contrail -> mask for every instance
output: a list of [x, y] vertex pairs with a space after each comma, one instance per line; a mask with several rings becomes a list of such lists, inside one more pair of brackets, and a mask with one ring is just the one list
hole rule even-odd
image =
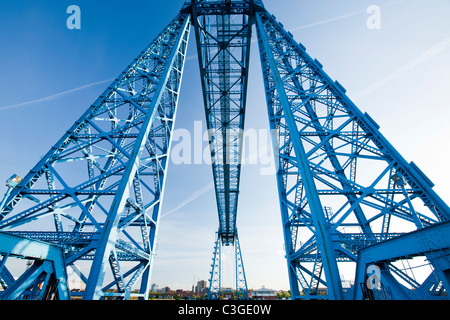
[[397, 69], [390, 74], [372, 84], [359, 92], [353, 96], [352, 100], [357, 100], [362, 98], [368, 95], [377, 90], [381, 87], [398, 78], [404, 74], [408, 72], [431, 59], [435, 56], [442, 52], [450, 47], [450, 37], [438, 43], [432, 47], [424, 53], [417, 58], [411, 61], [407, 64]]
[[[162, 214], [160, 218], [163, 218], [178, 211], [180, 209], [186, 206], [191, 203], [204, 194], [210, 190], [214, 188], [214, 184], [215, 183], [211, 182], [210, 183], [206, 185], [181, 202], [177, 205], [177, 207], [169, 211]], [[244, 163], [248, 163], [248, 161], [253, 159], [260, 153], [267, 150], [270, 146], [266, 145], [262, 147], [257, 151], [251, 154], [244, 159]]]
[[213, 182], [212, 182], [197, 191], [187, 198], [181, 202], [179, 203], [177, 207], [161, 215], [161, 219], [175, 212], [189, 204], [210, 190], [213, 189], [214, 185]]
[[[43, 98], [17, 104], [1, 107], [0, 106], [0, 111], [8, 109], [16, 108], [33, 104], [52, 100], [68, 94], [88, 88], [97, 85], [113, 81], [114, 79], [105, 80], [96, 82], [89, 84], [73, 89], [59, 93]], [[359, 10], [335, 17], [309, 24], [293, 28], [291, 31], [296, 31], [309, 28], [320, 25], [344, 19], [364, 13], [366, 13], [366, 10]], [[400, 3], [406, 0], [400, 0], [381, 6], [382, 7], [386, 7]], [[196, 55], [191, 55], [186, 58], [186, 61], [192, 60], [196, 58]], [[253, 38], [252, 42], [256, 42], [257, 40]]]
[[366, 10], [360, 10], [358, 11], [352, 12], [339, 16], [320, 21], [305, 25], [293, 28], [291, 31], [296, 31], [305, 29], [309, 28], [328, 23], [344, 19], [361, 14], [366, 12]]
[[[293, 28], [291, 31], [296, 31], [305, 29], [332, 22], [345, 19], [348, 18], [358, 15], [367, 13], [366, 10], [368, 9], [363, 9], [365, 10], [360, 10], [352, 12], [335, 17], [316, 22], [309, 24]], [[406, 1], [404, 0], [401, 0], [393, 2], [384, 5], [380, 5], [380, 8], [383, 8], [398, 4], [399, 3]]]
[[99, 81], [84, 85], [80, 87], [69, 90], [59, 93], [43, 98], [30, 101], [12, 105], [1, 107], [0, 106], [0, 110], [4, 110], [9, 109], [21, 107], [33, 104], [52, 100], [78, 91], [104, 83], [113, 81], [115, 79], [109, 79], [105, 80]]

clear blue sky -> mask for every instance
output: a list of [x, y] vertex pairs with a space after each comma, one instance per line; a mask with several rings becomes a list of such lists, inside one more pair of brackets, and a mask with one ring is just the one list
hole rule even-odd
[[[326, 72], [345, 86], [348, 94], [363, 111], [367, 111], [381, 126], [381, 131], [407, 160], [416, 162], [436, 185], [435, 189], [446, 202], [450, 203], [450, 173], [448, 168], [450, 127], [447, 122], [450, 117], [450, 2], [445, 0], [318, 0], [314, 1], [284, 0], [265, 0], [265, 5], [323, 65]], [[5, 191], [4, 181], [14, 173], [24, 176], [28, 171], [109, 84], [107, 80], [117, 76], [179, 11], [184, 0], [148, 1], [108, 1], [0, 0], [0, 193]], [[158, 250], [153, 279], [160, 286], [189, 289], [196, 278], [208, 281], [214, 241], [214, 236], [218, 223], [213, 189], [208, 187], [212, 179], [211, 167], [205, 165], [170, 165], [162, 214], [172, 212], [161, 220]], [[275, 177], [271, 175], [261, 175], [259, 165], [247, 165], [243, 167], [238, 217], [239, 233], [249, 288], [269, 287], [276, 289], [288, 289]], [[193, 131], [195, 121], [204, 121], [203, 106], [197, 63], [195, 59], [195, 43], [191, 40], [179, 107], [177, 127]], [[257, 43], [253, 47], [246, 128], [255, 130], [268, 128]], [[67, 7], [73, 3], [81, 8], [81, 30], [67, 30]], [[379, 5], [381, 9], [381, 30], [369, 30], [365, 22], [369, 17], [365, 10], [371, 5]]]

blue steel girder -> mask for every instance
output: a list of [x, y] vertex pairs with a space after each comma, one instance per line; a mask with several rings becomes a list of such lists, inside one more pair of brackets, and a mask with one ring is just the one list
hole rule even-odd
[[[222, 240], [222, 236], [218, 231], [216, 234], [216, 239], [211, 267], [212, 267], [210, 274], [210, 281], [208, 295], [208, 300], [219, 300], [223, 299], [224, 292], [221, 286], [222, 282], [222, 246], [228, 245]], [[239, 300], [249, 300], [249, 294], [242, 255], [237, 231], [236, 230], [234, 241], [234, 257], [233, 257], [235, 264], [235, 288], [234, 299]]]
[[214, 248], [214, 252], [212, 260], [213, 262], [211, 265], [212, 267], [210, 275], [210, 282], [208, 292], [208, 300], [219, 300], [221, 297], [221, 271], [222, 265], [221, 261], [222, 253], [222, 247], [221, 238], [218, 232], [217, 234]]
[[[349, 261], [356, 262], [357, 252], [356, 248], [395, 237], [402, 233], [429, 226], [449, 219], [450, 209], [432, 190], [433, 185], [414, 163], [407, 163], [379, 131], [379, 127], [370, 116], [361, 112], [345, 94], [345, 89], [337, 82], [331, 80], [317, 60], [311, 58], [302, 44], [295, 42], [291, 34], [267, 12], [257, 12], [256, 22], [269, 116], [270, 126], [277, 134], [277, 140], [273, 141], [278, 160], [277, 177], [289, 272], [293, 297], [300, 297], [300, 289], [308, 296], [314, 295], [319, 282], [328, 288], [328, 298], [344, 298], [344, 293], [341, 287], [337, 261]], [[359, 238], [351, 238], [349, 234], [361, 234]], [[404, 221], [399, 228], [398, 221]]]
[[[429, 227], [420, 229], [410, 233], [399, 236], [388, 241], [378, 243], [362, 248], [359, 253], [356, 271], [355, 282], [354, 299], [359, 300], [363, 299], [363, 288], [369, 289], [364, 285], [367, 280], [367, 270], [370, 265], [378, 265], [382, 272], [379, 279], [382, 285], [380, 289], [389, 287], [390, 294], [394, 295], [393, 299], [423, 299], [427, 300], [435, 298], [445, 299], [449, 297], [442, 294], [442, 290], [437, 293], [436, 288], [440, 287], [440, 281], [447, 292], [450, 287], [450, 222], [446, 221]], [[430, 275], [423, 283], [419, 283], [413, 279], [404, 275], [396, 268], [391, 264], [397, 260], [406, 259], [411, 259], [418, 256], [425, 256], [427, 260], [432, 261], [434, 267], [431, 271]], [[410, 291], [406, 286], [395, 284], [392, 287], [391, 274], [393, 273], [401, 277], [415, 289]]]
[[[149, 280], [152, 264], [169, 152], [185, 58], [190, 27], [190, 15], [180, 13], [118, 77], [21, 181], [9, 190], [0, 210], [0, 231], [11, 232], [21, 231], [21, 227], [39, 232], [21, 232], [22, 236], [54, 243], [64, 248], [66, 267], [77, 268], [77, 262], [81, 260], [91, 261], [89, 275], [82, 274], [85, 270], [80, 271], [80, 278], [87, 283], [84, 299], [100, 299], [109, 294], [120, 299], [129, 298], [133, 288], [140, 280], [139, 293], [133, 295], [146, 299], [149, 291]], [[106, 274], [113, 282], [104, 283]], [[115, 286], [116, 292], [105, 292]], [[129, 263], [120, 265], [121, 260]]]
[[[236, 225], [241, 166], [241, 156], [247, 94], [252, 25], [256, 23], [270, 126], [276, 137], [272, 141], [277, 154], [277, 182], [291, 292], [293, 298], [318, 298], [343, 299], [349, 296], [342, 286], [340, 274], [342, 262], [357, 264], [356, 285], [362, 281], [368, 262], [380, 265], [386, 282], [398, 298], [406, 295], [398, 279], [408, 282], [425, 297], [430, 293], [442, 293], [442, 286], [430, 277], [420, 284], [389, 262], [397, 258], [393, 244], [399, 244], [405, 257], [424, 255], [444, 286], [449, 287], [448, 244], [424, 251], [420, 238], [432, 242], [432, 231], [448, 232], [449, 208], [433, 190], [433, 184], [413, 162], [408, 163], [380, 132], [378, 124], [366, 113], [362, 113], [347, 96], [344, 87], [326, 74], [321, 63], [307, 54], [304, 46], [296, 41], [265, 9], [261, 0], [192, 0], [185, 3], [180, 13], [104, 92], [23, 179], [15, 176], [8, 180], [9, 189], [0, 204], [0, 233], [39, 251], [44, 247], [63, 254], [62, 259], [41, 259], [16, 281], [4, 264], [10, 255], [22, 255], [9, 248], [3, 248], [0, 264], [0, 283], [8, 294], [2, 297], [20, 297], [23, 292], [37, 290], [41, 296], [55, 289], [55, 280], [64, 284], [66, 268], [72, 268], [86, 284], [85, 299], [148, 297], [149, 285], [170, 148], [191, 22], [194, 27], [211, 153], [219, 222], [210, 282], [210, 298], [221, 298], [221, 246], [235, 246], [236, 272], [236, 291], [239, 297], [249, 297]], [[78, 264], [82, 260], [91, 264], [87, 274]], [[68, 298], [63, 287], [59, 287], [60, 298]], [[130, 292], [139, 281], [140, 285], [137, 295]], [[321, 287], [327, 288], [327, 295], [320, 295]], [[368, 253], [377, 255], [376, 259], [367, 257]]]
[[235, 259], [235, 265], [236, 287], [235, 300], [249, 300], [249, 294], [247, 282], [245, 273], [244, 266], [240, 244], [239, 239], [237, 232], [236, 231], [235, 240], [235, 253], [234, 251]]
[[224, 244], [234, 244], [235, 236], [241, 165], [242, 146], [248, 79], [252, 27], [254, 18], [254, 1], [198, 1], [192, 0], [192, 19], [195, 30], [207, 126], [211, 151], [212, 165], [219, 219], [219, 233]]
[[[30, 239], [8, 233], [0, 232], [0, 255], [4, 256], [0, 264], [0, 282], [4, 289], [0, 294], [0, 300], [35, 299], [44, 300], [56, 298], [58, 300], [67, 300], [69, 297], [69, 291], [65, 266], [64, 252], [62, 248], [37, 240]], [[26, 271], [23, 275], [16, 279], [8, 274], [5, 266], [7, 258], [16, 257], [22, 259], [28, 259], [35, 262]]]

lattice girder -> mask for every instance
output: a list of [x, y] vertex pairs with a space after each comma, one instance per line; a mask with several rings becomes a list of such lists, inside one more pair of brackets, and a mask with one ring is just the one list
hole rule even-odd
[[[433, 190], [433, 184], [413, 162], [408, 163], [379, 131], [380, 127], [368, 114], [360, 111], [347, 95], [343, 85], [327, 76], [320, 62], [308, 55], [305, 48], [267, 11], [260, 0], [192, 0], [186, 2], [177, 16], [101, 95], [24, 178], [13, 176], [8, 182], [9, 189], [0, 204], [0, 230], [3, 238], [15, 243], [21, 239], [32, 247], [40, 248], [42, 243], [64, 254], [64, 259], [40, 258], [20, 253], [14, 255], [38, 260], [17, 283], [5, 264], [11, 253], [0, 242], [0, 284], [12, 298], [54, 296], [68, 298], [64, 286], [68, 279], [56, 280], [72, 269], [86, 285], [83, 299], [148, 297], [149, 287], [173, 130], [191, 25], [194, 29], [211, 154], [219, 224], [210, 280], [210, 298], [221, 299], [221, 246], [234, 246], [237, 298], [249, 298], [240, 244], [237, 235], [237, 214], [250, 57], [252, 26], [256, 25], [270, 126], [276, 152], [277, 182], [288, 271], [292, 298], [360, 299], [367, 296], [360, 287], [367, 278], [366, 269], [369, 263], [377, 264], [393, 294], [379, 293], [378, 297], [411, 297], [399, 280], [405, 282], [423, 298], [444, 296], [444, 287], [449, 284], [448, 249], [442, 247], [443, 241], [435, 241], [432, 230], [438, 230], [446, 242], [450, 209]], [[422, 284], [394, 264], [396, 259], [423, 256], [433, 272]], [[357, 266], [354, 296], [342, 285], [341, 272], [350, 264]], [[433, 246], [422, 248], [414, 235], [426, 237]], [[408, 244], [408, 248], [395, 255], [392, 243]], [[63, 272], [50, 266], [54, 262], [65, 263]], [[389, 255], [378, 248], [389, 248]], [[131, 293], [137, 285], [139, 293]]]

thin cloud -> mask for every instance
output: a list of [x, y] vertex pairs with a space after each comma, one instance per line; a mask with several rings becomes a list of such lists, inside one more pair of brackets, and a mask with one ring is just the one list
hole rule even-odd
[[109, 79], [105, 80], [99, 81], [84, 85], [80, 87], [72, 89], [62, 92], [43, 98], [30, 101], [12, 105], [1, 107], [0, 106], [0, 110], [4, 110], [22, 107], [38, 103], [50, 101], [59, 98], [73, 93], [79, 91], [83, 90], [87, 88], [91, 87], [108, 82], [110, 82], [114, 80], [115, 79]]
[[[325, 24], [336, 21], [345, 19], [362, 14], [367, 14], [367, 9], [363, 9], [365, 10], [360, 10], [352, 12], [338, 16], [331, 18], [305, 25], [296, 27], [290, 30], [293, 31], [297, 31], [317, 26]], [[384, 8], [404, 2], [406, 0], [401, 0], [393, 2], [384, 5], [380, 5], [380, 8]]]
[[424, 53], [417, 58], [411, 61], [405, 65], [397, 69], [390, 74], [375, 82], [371, 85], [362, 90], [353, 96], [353, 100], [358, 100], [372, 93], [390, 82], [395, 80], [408, 72], [425, 63], [450, 47], [450, 37], [449, 37], [435, 45], [429, 49]]
[[[15, 108], [26, 106], [37, 103], [49, 101], [84, 89], [104, 83], [113, 81], [115, 79], [109, 79], [92, 83], [73, 89], [69, 90], [59, 93], [43, 98], [21, 103], [2, 107], [0, 107], [0, 111]], [[360, 10], [352, 12], [346, 14], [331, 18], [309, 24], [293, 28], [291, 31], [296, 31], [305, 29], [325, 24], [336, 21], [341, 20], [364, 13], [366, 13], [366, 10]], [[382, 7], [386, 7], [394, 5], [406, 1], [404, 0], [400, 0], [380, 6]], [[186, 62], [197, 58], [197, 55], [191, 55], [186, 58]], [[257, 40], [253, 38], [252, 42], [256, 42]]]
[[187, 198], [181, 202], [179, 203], [177, 207], [161, 215], [161, 218], [163, 218], [178, 211], [179, 210], [184, 207], [191, 203], [204, 194], [211, 190], [214, 186], [213, 181], [197, 191]]
[[[404, 73], [412, 69], [418, 65], [430, 59], [437, 54], [446, 49], [450, 46], [450, 38], [449, 38], [432, 48], [423, 55], [409, 64], [377, 82], [371, 86], [367, 88], [357, 95], [357, 99], [374, 91], [388, 82], [400, 76]], [[43, 98], [9, 106], [1, 107], [0, 111], [3, 110], [21, 107], [37, 103], [48, 101], [97, 85], [112, 81], [114, 79], [110, 79], [92, 83], [73, 89], [56, 94]], [[161, 218], [163, 218], [178, 211], [194, 201], [215, 187], [212, 181], [178, 204], [176, 208], [162, 214]], [[297, 31], [349, 18], [361, 14], [366, 13], [366, 9], [352, 12], [342, 15], [309, 24], [293, 28], [291, 31]], [[404, 0], [400, 0], [381, 6], [385, 7], [391, 6], [406, 1]], [[188, 61], [198, 58], [196, 55], [191, 55], [185, 58]], [[249, 158], [255, 156], [253, 153]], [[257, 41], [254, 38], [252, 42]]]
[[327, 19], [309, 24], [301, 26], [296, 27], [290, 30], [293, 31], [297, 31], [313, 27], [321, 25], [340, 20], [352, 17], [366, 12], [366, 10], [361, 10], [357, 11], [349, 13], [339, 16]]

